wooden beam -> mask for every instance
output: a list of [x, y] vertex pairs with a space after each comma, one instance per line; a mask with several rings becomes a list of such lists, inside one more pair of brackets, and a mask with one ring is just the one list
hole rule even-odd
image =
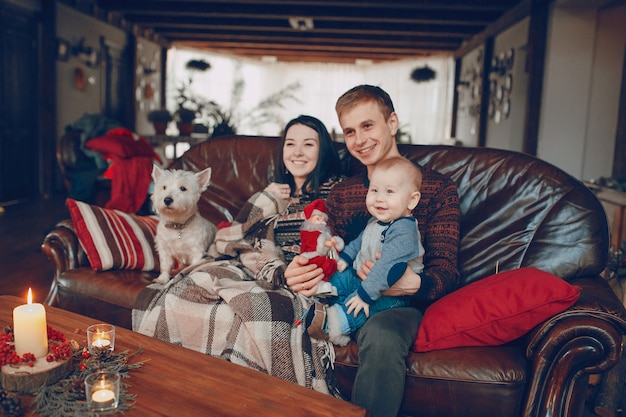
[[541, 0], [532, 0], [528, 37], [527, 60], [527, 66], [528, 80], [526, 96], [526, 114], [524, 126], [524, 130], [522, 151], [533, 156], [537, 155], [539, 126], [540, 122], [542, 94], [543, 90], [544, 68], [550, 11], [551, 5], [551, 1]]
[[461, 57], [485, 42], [489, 38], [493, 37], [512, 26], [526, 17], [530, 16], [532, 5], [536, 0], [523, 0], [507, 12], [500, 18], [494, 22], [488, 25], [486, 29], [463, 44], [455, 53], [455, 57]]
[[41, 164], [43, 181], [41, 185], [41, 193], [47, 197], [52, 195], [56, 190], [56, 185], [59, 173], [56, 163], [57, 117], [56, 88], [57, 64], [56, 60], [58, 49], [56, 31], [56, 2], [52, 0], [41, 0], [41, 44], [39, 48], [41, 67], [39, 74], [39, 110], [40, 116], [39, 131], [41, 147]]
[[270, 45], [265, 47], [253, 46], [247, 47], [244, 45], [236, 43], [224, 45], [225, 44], [208, 44], [205, 42], [177, 42], [172, 45], [179, 47], [186, 47], [230, 54], [233, 55], [256, 58], [260, 58], [264, 56], [274, 56], [281, 61], [332, 62], [354, 63], [355, 59], [370, 59], [375, 62], [395, 60], [428, 56], [444, 56], [445, 54], [438, 51], [431, 53], [425, 53], [418, 50], [410, 53], [401, 51], [395, 53], [384, 48], [377, 49], [361, 50], [353, 48], [342, 49], [338, 48], [330, 50], [326, 48], [301, 48], [297, 49], [289, 48], [276, 48]]
[[621, 83], [619, 104], [617, 128], [615, 142], [615, 146], [613, 166], [612, 174], [613, 178], [626, 178], [626, 47], [625, 47], [623, 64], [622, 69], [622, 78]]
[[494, 38], [489, 36], [484, 43], [483, 58], [482, 85], [480, 107], [478, 133], [478, 146], [484, 147], [487, 143], [487, 129], [489, 114], [490, 88], [490, 80], [489, 75], [491, 72], [491, 65], [494, 48]]

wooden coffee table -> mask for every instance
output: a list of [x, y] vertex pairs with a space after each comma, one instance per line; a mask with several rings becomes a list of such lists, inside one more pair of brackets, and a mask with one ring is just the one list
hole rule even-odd
[[[350, 403], [242, 366], [139, 334], [117, 326], [115, 348], [117, 352], [128, 350], [133, 353], [142, 345], [143, 351], [136, 360], [145, 362], [143, 366], [130, 372], [130, 387], [128, 392], [137, 396], [135, 405], [124, 414], [130, 417], [168, 416], [175, 417], [194, 416], [284, 416], [288, 417], [301, 416], [370, 416], [367, 411]], [[47, 323], [55, 329], [65, 334], [67, 340], [74, 339], [83, 347], [86, 343], [86, 328], [97, 320], [46, 305]], [[0, 296], [0, 326], [4, 327], [12, 323], [12, 309], [25, 301], [13, 296]]]

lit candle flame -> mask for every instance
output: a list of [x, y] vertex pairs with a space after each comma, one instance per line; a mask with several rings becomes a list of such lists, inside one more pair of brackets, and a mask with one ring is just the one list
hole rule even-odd
[[32, 290], [29, 286], [27, 298], [27, 304], [32, 304]]

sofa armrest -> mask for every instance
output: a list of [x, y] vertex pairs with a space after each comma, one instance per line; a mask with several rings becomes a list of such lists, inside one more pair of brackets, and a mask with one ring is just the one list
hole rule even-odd
[[82, 265], [82, 261], [81, 256], [82, 250], [72, 224], [71, 220], [63, 220], [58, 223], [45, 237], [41, 247], [42, 252], [51, 260], [54, 266], [54, 274], [51, 286], [48, 294], [44, 302], [49, 305], [56, 305], [57, 301], [58, 283], [59, 275], [66, 271], [77, 268]]
[[530, 366], [526, 405], [524, 416], [545, 415], [573, 415], [584, 406], [585, 392], [590, 374], [599, 373], [610, 369], [619, 362], [622, 351], [622, 337], [626, 332], [626, 310], [605, 280], [598, 276], [572, 279], [568, 282], [581, 287], [580, 298], [572, 307], [544, 322], [531, 331], [525, 339], [527, 342], [526, 353]]

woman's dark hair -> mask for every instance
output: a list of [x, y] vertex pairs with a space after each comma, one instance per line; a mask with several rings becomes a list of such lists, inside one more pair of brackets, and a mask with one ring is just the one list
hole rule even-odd
[[309, 174], [304, 183], [302, 188], [303, 192], [307, 192], [316, 196], [319, 191], [319, 186], [328, 180], [341, 174], [341, 168], [339, 156], [327, 129], [322, 121], [314, 117], [306, 115], [300, 115], [287, 123], [282, 134], [277, 163], [277, 171], [275, 174], [275, 181], [279, 183], [289, 184], [293, 193], [295, 189], [294, 177], [287, 170], [283, 160], [284, 155], [283, 150], [287, 132], [292, 125], [300, 124], [309, 127], [317, 132], [319, 139], [319, 157], [315, 169]]

